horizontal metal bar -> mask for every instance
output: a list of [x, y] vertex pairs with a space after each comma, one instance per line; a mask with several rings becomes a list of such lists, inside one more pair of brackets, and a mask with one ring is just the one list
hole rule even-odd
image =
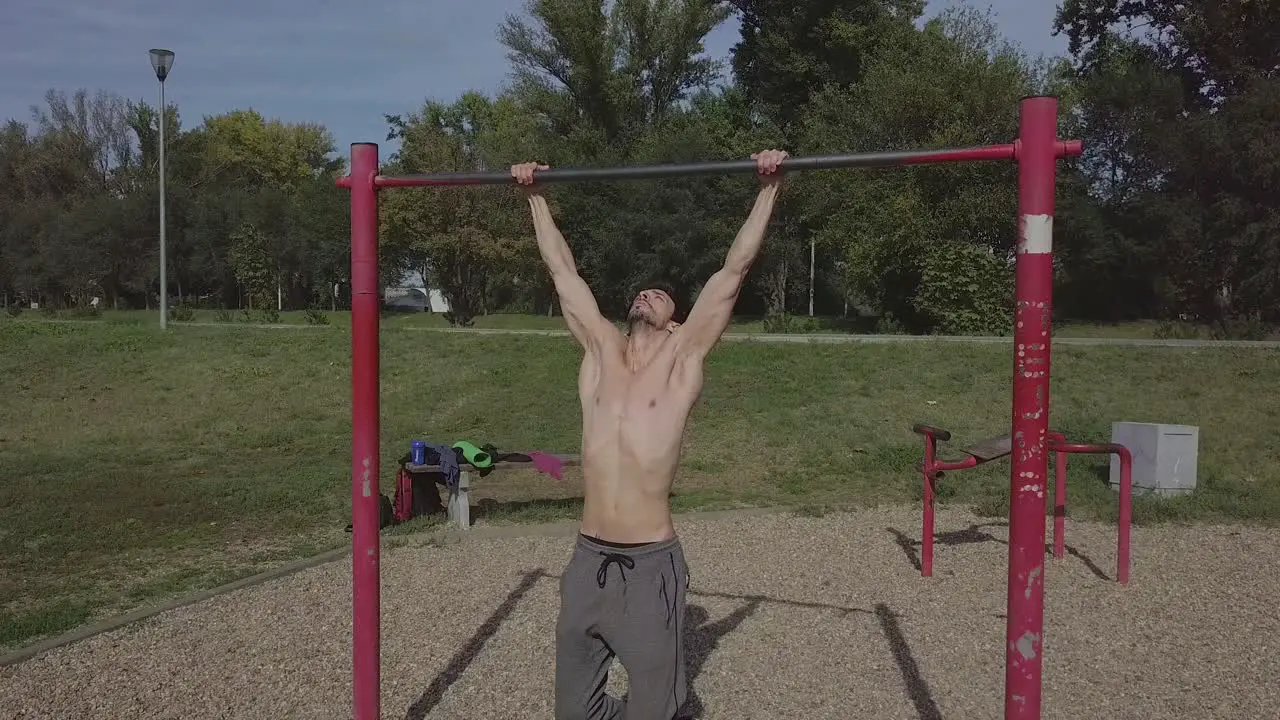
[[1051, 439], [1048, 444], [1050, 451], [1074, 454], [1119, 454], [1127, 449], [1125, 445], [1113, 443], [1093, 444], [1071, 443]]
[[[932, 163], [1007, 160], [1015, 159], [1016, 144], [999, 145], [954, 149], [881, 152], [787, 158], [780, 167], [785, 171], [865, 167], [883, 167]], [[756, 172], [756, 164], [752, 159], [742, 160], [604, 168], [556, 168], [535, 172], [535, 182], [561, 182], [664, 178], [678, 176]], [[399, 176], [379, 176], [374, 180], [377, 187], [400, 187], [505, 184], [515, 182], [509, 170], [489, 172], [464, 172], [415, 174]]]

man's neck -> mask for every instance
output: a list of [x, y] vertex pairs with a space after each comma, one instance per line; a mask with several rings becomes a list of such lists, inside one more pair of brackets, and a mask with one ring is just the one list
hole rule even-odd
[[666, 329], [658, 329], [644, 323], [640, 323], [631, 328], [627, 345], [626, 356], [629, 368], [634, 371], [646, 366], [658, 349], [670, 334]]

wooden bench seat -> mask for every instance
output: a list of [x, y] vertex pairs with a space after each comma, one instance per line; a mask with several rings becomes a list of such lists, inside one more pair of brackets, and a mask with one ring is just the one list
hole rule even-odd
[[[466, 462], [458, 463], [460, 472], [457, 487], [449, 487], [446, 483], [443, 470], [439, 464], [416, 464], [409, 462], [402, 463], [402, 469], [412, 477], [425, 475], [430, 476], [436, 484], [448, 486], [449, 494], [447, 513], [449, 521], [462, 530], [470, 529], [470, 498], [469, 494], [473, 481], [473, 475], [480, 473], [487, 478], [491, 473], [515, 470], [535, 470], [532, 460], [521, 460], [504, 459], [495, 462], [487, 468], [478, 468]], [[575, 454], [542, 453], [556, 458], [565, 467], [580, 466], [580, 456]]]

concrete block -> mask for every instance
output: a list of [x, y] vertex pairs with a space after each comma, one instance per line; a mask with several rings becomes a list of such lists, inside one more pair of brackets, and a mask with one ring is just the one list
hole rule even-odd
[[[1198, 455], [1198, 426], [1129, 422], [1113, 422], [1111, 441], [1126, 446], [1132, 455], [1132, 484], [1135, 492], [1152, 492], [1162, 496], [1171, 496], [1191, 492], [1196, 486]], [[1110, 484], [1113, 490], [1119, 490], [1120, 472], [1119, 458], [1112, 454], [1110, 462]]]

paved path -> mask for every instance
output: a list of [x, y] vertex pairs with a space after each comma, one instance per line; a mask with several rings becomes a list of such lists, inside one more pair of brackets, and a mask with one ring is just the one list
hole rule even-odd
[[[860, 335], [833, 333], [793, 334], [745, 333], [729, 332], [723, 335], [724, 340], [772, 343], [854, 344], [874, 344], [920, 342], [940, 342], [986, 344], [1012, 344], [1013, 337], [920, 335]], [[1280, 349], [1280, 341], [1206, 340], [1085, 337], [1053, 337], [1054, 345], [1134, 347]], [[561, 329], [448, 328], [392, 326], [389, 329], [429, 332], [484, 335], [526, 335], [552, 337], [569, 337], [569, 331]], [[244, 328], [279, 330], [321, 330], [342, 327], [333, 325], [259, 324], [205, 322], [171, 322], [169, 328], [194, 327]], [[41, 322], [90, 323], [101, 323], [96, 320], [52, 320]]]
[[[797, 334], [762, 334], [729, 332], [722, 337], [726, 340], [777, 343], [845, 344], [858, 343], [950, 342], [984, 344], [1012, 344], [1013, 337], [974, 336], [860, 335], [829, 333]], [[1057, 345], [1144, 347], [1229, 348], [1280, 349], [1280, 341], [1231, 341], [1089, 337], [1055, 337], [1052, 342]], [[568, 336], [568, 330], [483, 329], [479, 328], [411, 328], [431, 332], [474, 334]]]

